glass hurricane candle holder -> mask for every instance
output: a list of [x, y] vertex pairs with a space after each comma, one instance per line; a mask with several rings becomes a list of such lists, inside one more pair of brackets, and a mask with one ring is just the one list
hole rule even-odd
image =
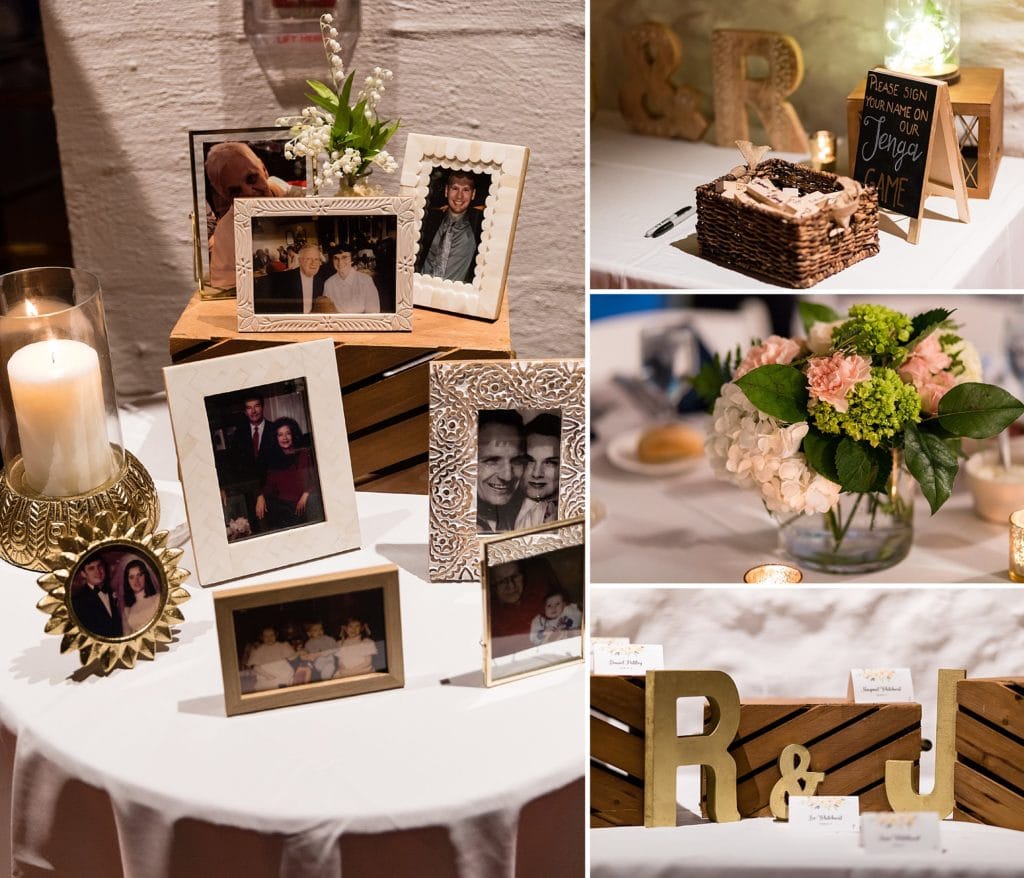
[[100, 286], [96, 277], [86, 272], [67, 268], [36, 268], [0, 275], [0, 419], [0, 435], [4, 464], [0, 488], [0, 557], [25, 568], [45, 570], [44, 560], [77, 525], [91, 521], [101, 510], [128, 513], [133, 523], [148, 521], [155, 528], [160, 510], [153, 482], [140, 463], [123, 448]]
[[893, 71], [925, 77], [956, 81], [959, 77], [960, 13], [960, 0], [885, 0], [885, 66]]
[[810, 160], [812, 169], [821, 171], [836, 172], [837, 143], [835, 135], [829, 130], [821, 130], [815, 132], [809, 139]]
[[1012, 581], [1024, 584], [1024, 510], [1017, 510], [1009, 516], [1009, 576]]

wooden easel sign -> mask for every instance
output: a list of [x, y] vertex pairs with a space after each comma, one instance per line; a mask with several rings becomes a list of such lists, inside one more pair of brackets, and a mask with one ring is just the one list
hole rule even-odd
[[969, 222], [966, 186], [960, 156], [948, 87], [945, 82], [876, 69], [868, 72], [865, 96], [858, 135], [853, 179], [878, 189], [880, 207], [912, 218], [907, 238], [910, 243], [917, 244], [926, 199], [932, 195], [954, 198], [960, 222]]

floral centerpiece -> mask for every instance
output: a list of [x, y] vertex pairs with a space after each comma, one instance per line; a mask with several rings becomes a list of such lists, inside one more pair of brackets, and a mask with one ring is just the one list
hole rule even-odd
[[400, 121], [380, 120], [376, 112], [388, 82], [393, 78], [392, 70], [376, 67], [365, 79], [354, 104], [350, 106], [355, 72], [346, 73], [332, 15], [328, 13], [320, 17], [321, 34], [333, 85], [307, 79], [312, 92], [306, 96], [314, 105], [303, 109], [300, 116], [278, 118], [277, 124], [291, 126], [292, 139], [285, 145], [286, 158], [310, 157], [315, 165], [313, 194], [318, 194], [320, 186], [343, 182], [351, 189], [376, 166], [389, 174], [397, 169], [397, 162], [384, 148], [398, 129]]
[[780, 520], [785, 551], [809, 567], [835, 572], [865, 572], [895, 564], [909, 552], [912, 533], [913, 486], [919, 486], [933, 514], [948, 500], [959, 465], [961, 438], [983, 439], [996, 435], [1024, 413], [1024, 404], [1001, 388], [980, 382], [980, 361], [974, 347], [958, 335], [949, 310], [933, 309], [912, 317], [878, 304], [853, 305], [845, 318], [823, 305], [802, 303], [799, 307], [807, 338], [771, 337], [706, 364], [695, 381], [695, 387], [714, 408], [706, 451], [716, 475], [759, 492], [766, 508]]

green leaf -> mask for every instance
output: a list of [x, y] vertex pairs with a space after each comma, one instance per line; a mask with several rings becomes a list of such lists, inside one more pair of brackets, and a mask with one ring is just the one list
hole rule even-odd
[[927, 311], [912, 318], [912, 329], [908, 345], [912, 345], [917, 341], [924, 338], [950, 318], [954, 311], [938, 308]]
[[904, 438], [904, 457], [908, 470], [918, 482], [933, 514], [946, 502], [950, 495], [958, 469], [958, 462], [956, 456], [944, 440], [934, 435], [920, 431], [915, 425], [911, 424], [906, 427]]
[[820, 322], [830, 323], [842, 319], [840, 315], [832, 309], [827, 306], [810, 302], [800, 301], [798, 304], [798, 312], [805, 331], [809, 331], [810, 327], [815, 323]]
[[346, 79], [342, 90], [339, 96], [339, 103], [348, 106], [350, 101], [351, 92], [355, 73], [353, 70]]
[[743, 391], [753, 405], [766, 414], [788, 423], [797, 423], [807, 420], [808, 394], [805, 377], [797, 368], [788, 365], [770, 364], [753, 369], [735, 382]]
[[325, 99], [333, 102], [336, 107], [339, 102], [338, 96], [332, 88], [321, 82], [313, 80], [307, 80], [307, 84], [313, 89], [314, 93]]
[[839, 436], [827, 436], [819, 431], [811, 428], [803, 441], [803, 451], [811, 468], [826, 478], [837, 483], [841, 482], [836, 467], [836, 455], [840, 441]]
[[982, 439], [996, 435], [1011, 424], [1024, 413], [1024, 404], [1008, 392], [993, 385], [970, 382], [955, 386], [945, 393], [939, 403], [938, 416], [941, 426], [955, 436]]
[[335, 99], [333, 103], [329, 100], [322, 97], [316, 94], [307, 94], [306, 97], [309, 101], [315, 104], [333, 115], [337, 113], [338, 107]]
[[884, 489], [891, 467], [891, 453], [848, 438], [844, 438], [839, 442], [834, 461], [839, 483], [846, 491], [858, 493], [872, 492]]

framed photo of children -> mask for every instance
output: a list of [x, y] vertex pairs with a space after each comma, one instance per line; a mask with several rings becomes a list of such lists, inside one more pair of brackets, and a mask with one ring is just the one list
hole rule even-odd
[[527, 147], [416, 134], [408, 135], [401, 180], [402, 191], [413, 193], [415, 201], [415, 304], [493, 320], [499, 315], [512, 249], [529, 156]]
[[412, 327], [413, 285], [414, 212], [412, 198], [383, 197], [375, 198], [238, 199], [235, 206], [235, 248], [237, 255], [237, 314], [239, 331], [410, 331]]
[[428, 488], [430, 511], [429, 570], [431, 581], [477, 580], [480, 538], [545, 524], [583, 514], [585, 473], [584, 370], [582, 360], [507, 361], [447, 361], [430, 363], [430, 390]]
[[584, 576], [585, 535], [583, 516], [573, 519], [487, 539], [482, 544], [481, 577], [484, 611], [484, 678], [487, 687], [583, 661], [583, 647], [585, 599]]
[[270, 126], [241, 129], [189, 130], [189, 146], [193, 183], [193, 207], [195, 219], [198, 279], [202, 287], [210, 286], [219, 289], [234, 289], [236, 282], [234, 232], [234, 200], [240, 197], [278, 198], [303, 196], [310, 185], [312, 177], [312, 161], [302, 157], [290, 159], [285, 155], [285, 143], [292, 137], [288, 127]]
[[333, 342], [326, 339], [273, 347], [163, 369], [199, 580], [206, 585], [359, 547], [360, 537], [350, 459]]
[[402, 687], [404, 680], [398, 569], [394, 564], [290, 582], [215, 592], [214, 605], [224, 684], [226, 715], [230, 715]]

